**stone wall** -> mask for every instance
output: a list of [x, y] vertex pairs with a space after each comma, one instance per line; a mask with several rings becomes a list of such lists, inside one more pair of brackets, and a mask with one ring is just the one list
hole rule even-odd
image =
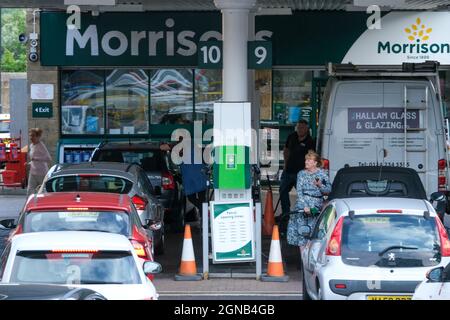
[[[36, 62], [27, 61], [28, 87], [28, 128], [38, 127], [43, 129], [43, 133], [42, 140], [47, 147], [55, 163], [57, 162], [56, 155], [57, 143], [59, 139], [59, 108], [60, 110], [59, 101], [58, 68], [56, 67], [44, 67], [40, 65], [40, 59]], [[31, 84], [54, 84], [54, 99], [51, 101], [53, 106], [53, 118], [32, 118], [32, 102], [50, 102], [41, 100], [33, 101], [31, 100], [30, 91]], [[29, 9], [27, 12], [27, 34], [33, 32], [33, 10]], [[36, 31], [39, 35], [39, 13], [37, 13], [36, 20]], [[29, 52], [29, 44], [28, 47], [27, 55], [27, 57]], [[40, 54], [39, 49], [38, 45], [38, 54]]]
[[25, 72], [21, 73], [17, 72], [17, 73], [2, 72], [1, 75], [1, 98], [2, 106], [1, 113], [10, 113], [10, 80], [13, 79], [25, 79], [27, 78], [27, 74]]

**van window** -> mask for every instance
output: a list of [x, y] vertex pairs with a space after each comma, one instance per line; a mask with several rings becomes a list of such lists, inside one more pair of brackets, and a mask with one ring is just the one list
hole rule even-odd
[[373, 214], [373, 215], [354, 216], [353, 219], [346, 217], [344, 221], [342, 236], [342, 259], [345, 264], [365, 267], [372, 266], [383, 267], [387, 268], [392, 267], [426, 267], [438, 265], [440, 261], [440, 244], [434, 218], [426, 219], [422, 216], [405, 215]]

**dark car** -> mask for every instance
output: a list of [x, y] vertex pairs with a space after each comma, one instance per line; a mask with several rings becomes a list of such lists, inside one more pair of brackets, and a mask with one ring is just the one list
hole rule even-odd
[[426, 192], [418, 174], [415, 170], [409, 168], [381, 166], [363, 166], [359, 167], [353, 167], [343, 168], [338, 171], [332, 183], [332, 190], [328, 197], [328, 200], [339, 198], [370, 197], [396, 197], [400, 198], [427, 199]]
[[92, 290], [85, 288], [81, 288], [71, 287], [67, 285], [36, 284], [26, 284], [0, 283], [0, 300], [107, 300], [104, 296]]
[[160, 142], [146, 142], [103, 142], [94, 150], [90, 161], [136, 163], [140, 165], [147, 175], [153, 186], [161, 188], [161, 194], [159, 199], [165, 211], [165, 221], [174, 229], [179, 231], [183, 229], [184, 217], [189, 208], [186, 207], [189, 205], [184, 194], [179, 167], [174, 164], [171, 159], [170, 152], [160, 150]]
[[149, 236], [153, 237], [154, 241], [154, 250], [156, 254], [160, 254], [164, 253], [164, 245], [165, 241], [164, 230], [164, 212], [163, 207], [157, 196], [159, 192], [158, 188], [153, 187], [146, 174], [139, 165], [133, 164], [106, 162], [89, 162], [89, 163], [54, 165], [48, 172], [38, 192], [39, 193], [68, 192], [96, 192], [109, 193], [128, 194], [136, 209], [143, 226], [147, 226], [156, 223], [161, 222], [161, 227], [159, 230], [147, 229]]

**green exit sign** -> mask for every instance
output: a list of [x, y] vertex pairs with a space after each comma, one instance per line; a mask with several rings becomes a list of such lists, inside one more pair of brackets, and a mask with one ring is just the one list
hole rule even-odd
[[52, 103], [32, 103], [32, 117], [35, 118], [49, 118], [53, 117], [53, 108]]

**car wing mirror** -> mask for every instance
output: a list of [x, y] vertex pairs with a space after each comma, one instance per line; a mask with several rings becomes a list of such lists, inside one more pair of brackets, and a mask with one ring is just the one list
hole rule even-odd
[[153, 261], [145, 261], [143, 265], [143, 270], [146, 275], [162, 273], [162, 268], [161, 264], [158, 263]]
[[15, 219], [2, 219], [4, 220], [0, 220], [0, 228], [5, 229], [13, 229], [17, 226], [15, 222]]
[[440, 202], [442, 201], [446, 201], [446, 198], [444, 193], [440, 192], [435, 192], [431, 194], [431, 201], [436, 201]]
[[443, 267], [440, 267], [432, 269], [427, 273], [426, 278], [431, 282], [442, 282], [443, 272]]
[[161, 229], [162, 227], [162, 223], [159, 221], [155, 221], [147, 218], [145, 228], [153, 231], [157, 231]]

